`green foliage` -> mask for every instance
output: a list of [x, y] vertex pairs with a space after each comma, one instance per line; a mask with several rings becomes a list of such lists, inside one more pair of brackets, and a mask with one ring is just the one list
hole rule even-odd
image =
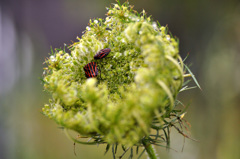
[[[159, 25], [146, 15], [145, 10], [138, 14], [127, 2], [121, 5], [116, 3], [113, 8], [109, 8], [105, 20], [101, 18], [90, 20], [82, 37], [77, 39], [80, 40], [69, 47], [70, 53], [68, 53], [64, 50], [56, 50], [46, 61], [47, 66], [44, 71], [44, 89], [53, 96], [43, 109], [44, 114], [65, 128], [73, 130], [79, 133], [83, 136], [92, 137], [94, 141], [91, 144], [107, 143], [106, 152], [112, 144], [120, 144], [129, 147], [148, 143], [159, 145], [163, 142], [169, 143], [169, 128], [176, 123], [182, 124], [183, 113], [174, 109], [179, 102], [175, 99], [183, 85], [184, 79], [184, 65], [180, 56], [179, 56], [178, 41], [167, 32], [167, 28]], [[83, 68], [88, 62], [96, 61], [101, 74], [94, 78], [86, 79]], [[105, 48], [111, 48], [111, 52], [106, 58], [98, 60], [94, 60], [94, 55], [100, 50]], [[162, 130], [166, 136], [164, 138], [159, 132]], [[156, 134], [151, 136], [152, 130], [156, 130]]]

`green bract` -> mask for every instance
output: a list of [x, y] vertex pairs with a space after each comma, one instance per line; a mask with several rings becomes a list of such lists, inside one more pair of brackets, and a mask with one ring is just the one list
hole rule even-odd
[[[43, 113], [65, 128], [74, 130], [82, 135], [89, 136], [101, 136], [101, 141], [109, 144], [118, 143], [128, 146], [132, 146], [138, 143], [150, 133], [152, 121], [156, 118], [161, 127], [165, 118], [169, 116], [173, 109], [176, 97], [183, 84], [183, 63], [179, 55], [178, 42], [167, 33], [167, 28], [159, 25], [150, 18], [146, 16], [145, 11], [139, 14], [135, 11], [126, 2], [122, 5], [115, 4], [113, 8], [108, 9], [107, 16], [105, 19], [98, 19], [90, 20], [82, 37], [70, 47], [70, 54], [63, 50], [58, 50], [46, 60], [47, 67], [44, 72], [44, 89], [48, 91], [52, 96], [50, 103], [45, 105], [43, 109]], [[97, 63], [99, 71], [97, 78], [86, 78], [83, 68], [85, 65], [93, 61]], [[107, 57], [99, 60], [94, 60], [94, 56], [99, 50], [110, 47], [111, 51]]]

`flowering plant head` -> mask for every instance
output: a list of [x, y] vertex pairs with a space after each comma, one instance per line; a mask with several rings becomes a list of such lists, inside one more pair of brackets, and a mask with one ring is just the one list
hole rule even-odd
[[[92, 137], [95, 139], [94, 143], [121, 144], [127, 147], [141, 144], [144, 139], [149, 138], [152, 129], [159, 131], [171, 126], [166, 124], [166, 119], [173, 115], [177, 117], [183, 114], [175, 110], [177, 103], [176, 97], [183, 86], [184, 76], [184, 65], [179, 54], [178, 41], [168, 33], [167, 28], [160, 25], [147, 16], [144, 10], [138, 14], [127, 2], [121, 5], [116, 3], [112, 8], [108, 8], [107, 17], [105, 18], [90, 19], [89, 24], [78, 42], [73, 43], [69, 48], [68, 53], [65, 49], [56, 51], [45, 61], [47, 65], [44, 71], [44, 89], [52, 95], [49, 104], [44, 105], [43, 113], [65, 128], [73, 130], [84, 136]], [[83, 67], [92, 62], [96, 63], [98, 71], [98, 76], [91, 78], [87, 78]], [[111, 52], [106, 57], [99, 59], [94, 59], [94, 56], [102, 49], [110, 48]]]

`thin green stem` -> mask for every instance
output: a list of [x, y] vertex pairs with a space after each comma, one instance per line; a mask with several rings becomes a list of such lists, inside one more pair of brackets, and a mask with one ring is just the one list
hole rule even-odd
[[149, 144], [149, 141], [145, 140], [142, 140], [143, 146], [144, 144], [145, 149], [147, 152], [149, 158], [152, 159], [157, 159], [158, 158], [157, 155], [152, 146], [150, 142]]
[[95, 145], [100, 144], [102, 143], [94, 142], [83, 142], [76, 139], [71, 136], [68, 132], [66, 128], [65, 127], [64, 131], [68, 138], [72, 140], [73, 141], [75, 142], [73, 143], [78, 143], [88, 145]]

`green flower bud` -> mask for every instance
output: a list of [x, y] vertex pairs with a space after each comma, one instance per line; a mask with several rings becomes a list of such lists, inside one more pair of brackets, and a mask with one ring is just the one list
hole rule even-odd
[[[183, 85], [183, 66], [181, 58], [179, 55], [178, 42], [166, 32], [166, 27], [159, 26], [148, 17], [143, 9], [141, 16], [132, 10], [127, 2], [122, 5], [115, 4], [113, 8], [109, 9], [106, 19], [98, 19], [90, 20], [83, 35], [79, 40], [69, 47], [70, 52], [66, 54], [65, 50], [57, 51], [46, 60], [47, 68], [44, 72], [44, 89], [52, 94], [52, 99], [46, 104], [42, 110], [45, 115], [52, 119], [65, 128], [74, 130], [79, 133], [90, 137], [97, 136], [101, 138], [101, 141], [110, 144], [118, 143], [127, 146], [132, 146], [140, 143], [144, 138], [150, 134], [153, 122], [157, 116], [158, 122], [162, 127], [166, 117], [175, 112], [173, 109], [176, 98]], [[96, 62], [99, 69], [97, 78], [86, 78], [83, 67], [91, 62]], [[104, 48], [110, 48], [111, 52], [104, 58], [95, 60], [94, 55]]]

